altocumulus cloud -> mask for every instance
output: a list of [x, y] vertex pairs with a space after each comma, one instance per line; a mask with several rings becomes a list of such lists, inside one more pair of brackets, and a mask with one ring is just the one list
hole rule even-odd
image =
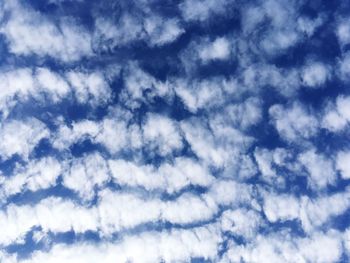
[[0, 2], [0, 263], [65, 263], [128, 262], [143, 263], [166, 262], [321, 262], [350, 262], [350, 147], [349, 143], [350, 111], [350, 9], [347, 1], [243, 0], [165, 0], [100, 1], [74, 0], [13, 0]]

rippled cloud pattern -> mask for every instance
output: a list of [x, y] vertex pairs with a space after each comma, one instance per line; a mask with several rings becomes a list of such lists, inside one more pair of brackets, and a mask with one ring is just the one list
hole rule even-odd
[[211, 262], [215, 263], [350, 262], [350, 6], [347, 0], [119, 0], [92, 1], [84, 0], [0, 0], [0, 263], [104, 263]]

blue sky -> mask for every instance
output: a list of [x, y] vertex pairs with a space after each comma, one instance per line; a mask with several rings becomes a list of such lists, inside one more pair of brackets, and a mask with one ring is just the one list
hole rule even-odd
[[258, 1], [226, 0], [135, 0], [131, 1], [41, 0], [11, 0], [0, 3], [0, 263], [96, 263], [129, 262], [142, 263], [165, 262], [348, 262], [350, 258], [350, 93], [350, 6], [347, 1], [265, 0]]

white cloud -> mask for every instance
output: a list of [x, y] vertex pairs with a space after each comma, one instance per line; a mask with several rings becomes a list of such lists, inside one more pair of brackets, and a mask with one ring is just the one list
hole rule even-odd
[[60, 175], [63, 169], [62, 164], [55, 159], [51, 157], [46, 157], [39, 160], [30, 161], [26, 166], [20, 167], [16, 167], [11, 177], [1, 177], [1, 182], [2, 180], [0, 191], [2, 196], [6, 199], [8, 196], [19, 193], [26, 190], [35, 191], [48, 188], [55, 185], [57, 179]]
[[272, 159], [273, 157], [268, 150], [256, 148], [254, 152], [254, 156], [259, 168], [259, 169], [263, 176], [270, 177], [275, 177], [276, 175], [276, 173], [272, 167]]
[[[277, 150], [274, 152], [264, 149], [256, 148], [254, 152], [254, 156], [261, 174], [262, 175], [261, 179], [266, 182], [270, 184], [273, 184], [278, 187], [286, 185], [285, 184], [285, 178], [277, 173], [274, 167], [278, 161], [277, 158], [276, 153], [279, 151]], [[284, 153], [282, 152], [278, 152], [282, 154]]]
[[102, 121], [100, 133], [95, 137], [95, 142], [103, 144], [108, 150], [110, 153], [114, 154], [129, 146], [129, 142], [128, 137], [129, 133], [125, 122], [121, 120], [119, 122], [117, 119], [107, 118]]
[[199, 69], [198, 65], [205, 65], [209, 64], [213, 62], [223, 61], [224, 62], [232, 59], [234, 44], [232, 37], [228, 36], [219, 36], [215, 38], [201, 37], [191, 41], [186, 48], [181, 51], [179, 55], [181, 61], [186, 72], [190, 75], [195, 72]]
[[191, 159], [183, 158], [176, 158], [174, 163], [164, 163], [157, 168], [150, 165], [141, 165], [139, 166], [133, 163], [122, 160], [110, 160], [109, 163], [110, 170], [114, 180], [117, 184], [134, 187], [141, 187], [147, 190], [158, 190], [165, 191], [169, 193], [174, 193], [189, 185], [197, 185], [205, 187], [210, 186], [214, 179], [209, 172], [207, 168]]
[[3, 262], [12, 263], [16, 263], [18, 262], [15, 255], [10, 255], [2, 251], [0, 251], [0, 260]]
[[299, 247], [300, 251], [304, 258], [310, 262], [320, 262], [318, 263], [327, 262], [337, 262], [340, 258], [342, 253], [342, 249], [341, 238], [338, 236], [330, 233], [325, 235], [323, 234], [317, 234], [308, 239], [304, 239], [299, 243]]
[[344, 232], [344, 246], [348, 257], [350, 254], [350, 230], [348, 227]]
[[0, 133], [0, 155], [3, 160], [5, 160], [11, 157], [16, 154], [24, 159], [28, 159], [30, 154], [39, 142], [43, 139], [49, 137], [49, 131], [44, 124], [40, 121], [34, 118], [30, 118], [22, 121], [18, 120], [10, 120], [2, 123]]
[[239, 262], [242, 260], [245, 262], [260, 262], [264, 263], [293, 262], [316, 262], [320, 263], [325, 262], [336, 262], [341, 259], [342, 251], [342, 237], [340, 233], [335, 231], [330, 231], [326, 233], [318, 232], [310, 237], [298, 238], [289, 233], [276, 233], [265, 235], [258, 235], [253, 242], [246, 245], [238, 245], [232, 242], [229, 244], [229, 248], [220, 263]]
[[240, 236], [244, 238], [249, 240], [253, 238], [257, 235], [258, 229], [263, 225], [261, 215], [253, 210], [249, 210], [241, 208], [234, 210], [228, 210], [223, 213], [221, 217], [221, 227], [222, 231], [227, 231], [231, 232], [235, 235]]
[[339, 62], [339, 74], [342, 79], [346, 81], [349, 81], [350, 77], [350, 52], [346, 52], [343, 56]]
[[254, 31], [259, 24], [264, 21], [265, 15], [265, 11], [264, 13], [260, 6], [252, 5], [251, 5], [241, 10], [242, 14], [242, 25], [243, 31], [246, 35]]
[[329, 70], [326, 65], [320, 62], [311, 62], [304, 67], [302, 71], [302, 76], [303, 84], [310, 87], [315, 88], [322, 86], [330, 76], [330, 74]]
[[348, 189], [344, 192], [341, 192], [327, 196], [321, 196], [317, 198], [310, 198], [306, 196], [299, 198], [292, 195], [282, 194], [264, 193], [264, 203], [263, 207], [265, 215], [270, 222], [274, 222], [292, 220], [299, 220], [304, 231], [308, 233], [311, 233], [321, 227], [330, 220], [336, 216], [341, 215], [349, 208], [349, 199], [350, 197]]
[[[149, 14], [137, 15], [129, 13], [124, 13], [117, 22], [106, 18], [97, 17], [95, 21], [95, 29], [92, 40], [95, 46], [100, 50], [106, 50], [129, 45], [134, 42], [139, 41], [145, 41], [150, 47], [166, 45], [174, 41], [185, 32], [179, 20], [175, 18], [165, 18], [157, 15]], [[146, 9], [142, 11], [148, 12]]]
[[323, 123], [322, 123], [325, 128], [333, 132], [341, 131], [342, 130], [347, 126], [347, 120], [342, 117], [336, 110], [332, 110], [328, 112], [327, 112], [323, 118]]
[[[138, 0], [130, 5], [125, 3], [90, 4], [74, 1], [47, 4], [38, 9], [36, 5], [16, 0], [0, 4], [0, 35], [5, 56], [0, 74], [0, 158], [0, 193], [2, 208], [0, 212], [0, 261], [12, 263], [21, 262], [190, 262], [193, 258], [213, 262], [334, 262], [350, 251], [349, 230], [337, 230], [350, 208], [350, 187], [343, 187], [350, 175], [347, 164], [350, 160], [347, 148], [333, 149], [346, 134], [350, 119], [350, 100], [345, 91], [337, 98], [308, 102], [310, 93], [301, 91], [301, 87], [322, 88], [326, 83], [341, 80], [346, 87], [350, 75], [347, 18], [336, 19], [329, 31], [324, 23], [329, 18], [323, 11], [312, 17], [302, 12], [304, 4], [296, 0], [268, 0], [255, 3], [220, 0], [188, 0], [159, 6], [156, 0]], [[341, 55], [332, 62], [305, 53], [307, 63], [301, 64], [292, 54], [307, 46], [308, 51], [319, 44], [319, 32], [325, 38], [332, 30], [336, 32]], [[45, 124], [34, 118], [19, 119], [28, 106], [40, 118], [53, 118]], [[327, 94], [332, 96], [340, 90], [336, 89], [329, 93], [312, 91], [312, 97]], [[73, 121], [71, 114], [76, 103], [79, 110]], [[46, 138], [51, 142], [49, 146], [39, 143]], [[280, 138], [271, 139], [276, 133], [270, 129], [275, 129]], [[310, 8], [316, 11], [317, 3]]]
[[214, 166], [223, 166], [227, 154], [224, 149], [217, 147], [220, 145], [215, 145], [214, 137], [208, 130], [205, 126], [198, 121], [193, 121], [191, 122], [185, 122], [181, 123], [181, 128], [184, 133], [185, 138], [190, 145], [193, 152], [207, 163]]
[[[97, 204], [90, 207], [79, 205], [68, 199], [49, 197], [33, 205], [19, 205], [9, 204], [7, 208], [0, 212], [0, 225], [4, 230], [0, 238], [0, 244], [6, 245], [16, 242], [20, 242], [33, 227], [41, 227], [44, 234], [50, 231], [54, 233], [63, 233], [71, 230], [77, 233], [83, 233], [87, 231], [93, 231], [98, 233], [102, 237], [108, 237], [123, 230], [133, 228], [140, 225], [148, 223], [156, 223], [160, 221], [167, 222], [174, 224], [191, 224], [211, 220], [220, 211], [219, 206], [229, 206], [236, 207], [251, 200], [251, 190], [247, 186], [226, 180], [217, 182], [205, 193], [201, 195], [195, 195], [191, 193], [185, 193], [173, 200], [163, 201], [155, 197], [144, 197], [136, 193], [116, 192], [106, 189], [99, 191]], [[85, 185], [79, 182], [80, 193], [85, 194]], [[101, 177], [103, 170], [96, 180], [100, 180], [95, 185], [99, 184]]]
[[6, 118], [14, 107], [18, 104], [24, 104], [32, 100], [40, 102], [40, 105], [47, 105], [50, 103], [59, 103], [66, 99], [70, 100], [74, 98], [80, 103], [88, 103], [95, 106], [108, 102], [112, 95], [108, 82], [101, 72], [70, 71], [66, 74], [62, 74], [54, 72], [48, 68], [41, 67], [37, 68], [20, 68], [4, 70], [0, 73], [0, 87], [3, 91], [0, 96], [0, 110]]
[[252, 198], [252, 188], [248, 185], [236, 182], [232, 180], [217, 180], [212, 186], [207, 196], [212, 199], [218, 204], [223, 205], [229, 205], [233, 208], [242, 204], [251, 204], [255, 201]]
[[263, 205], [264, 212], [267, 218], [270, 222], [275, 222], [279, 220], [285, 221], [286, 220], [290, 220], [297, 219], [299, 216], [300, 204], [298, 199], [293, 196], [285, 195], [267, 195], [264, 199], [264, 207]]
[[315, 19], [309, 19], [311, 18], [304, 16], [306, 17], [300, 16], [297, 21], [298, 25], [298, 28], [309, 37], [311, 37], [317, 29], [319, 27], [323, 24], [325, 19], [324, 18], [323, 16], [319, 16]]
[[151, 17], [146, 19], [144, 23], [144, 28], [148, 35], [150, 45], [161, 46], [165, 44], [170, 43], [176, 40], [180, 35], [184, 33], [184, 29], [181, 28], [179, 20], [175, 19], [164, 19], [154, 16], [156, 17]]
[[70, 91], [70, 88], [65, 80], [59, 75], [53, 72], [46, 68], [40, 68], [36, 69], [36, 74], [35, 76], [37, 80], [41, 90], [46, 93], [50, 96], [53, 102], [57, 102], [63, 99], [67, 96]]
[[204, 44], [200, 43], [198, 47], [199, 49], [199, 57], [204, 63], [211, 60], [225, 60], [229, 58], [230, 52], [230, 45], [229, 41], [225, 38], [223, 37], [219, 37], [221, 38], [216, 38], [213, 42], [205, 43]]
[[64, 124], [59, 119], [59, 126], [57, 132], [51, 137], [53, 147], [58, 148], [56, 149], [62, 150], [66, 149], [71, 145], [78, 142], [90, 137], [93, 138], [100, 132], [100, 128], [99, 123], [89, 120], [83, 120], [79, 122], [72, 123], [71, 127]]
[[118, 25], [112, 20], [100, 17], [96, 18], [95, 23], [95, 28], [92, 40], [95, 47], [102, 51], [125, 45], [132, 41], [139, 40], [145, 37], [145, 33], [142, 26], [141, 21], [138, 21], [138, 19], [128, 14], [123, 14], [120, 18]]
[[157, 151], [159, 154], [164, 155], [170, 154], [171, 152], [179, 150], [183, 147], [182, 138], [180, 134], [179, 128], [177, 123], [166, 117], [159, 115], [153, 114], [149, 114], [146, 121], [142, 128], [143, 133], [144, 141], [152, 151], [153, 150]]
[[308, 173], [308, 183], [311, 188], [320, 189], [327, 187], [329, 185], [335, 185], [336, 181], [336, 174], [334, 168], [333, 161], [323, 155], [316, 153], [315, 150], [310, 150], [299, 155], [298, 159], [300, 163], [304, 166]]
[[231, 104], [226, 108], [227, 118], [228, 116], [228, 121], [231, 121], [234, 125], [239, 127], [242, 129], [246, 129], [259, 123], [262, 119], [262, 107], [261, 102], [258, 98], [250, 97], [243, 102], [238, 104]]
[[[3, 72], [0, 73], [0, 87], [2, 91], [0, 95], [0, 109], [6, 117], [9, 113], [12, 107], [13, 107], [19, 102], [27, 100], [32, 93], [34, 92], [35, 88], [35, 84], [32, 75], [33, 73], [31, 69], [27, 68], [22, 68]], [[15, 100], [15, 96], [17, 96], [18, 100]]]
[[72, 162], [70, 167], [68, 171], [63, 175], [63, 185], [68, 188], [76, 191], [83, 200], [91, 200], [93, 197], [95, 188], [103, 186], [109, 178], [109, 172], [106, 160], [98, 153], [94, 153], [84, 157], [80, 159], [76, 159]]
[[224, 0], [206, 0], [202, 1], [198, 0], [192, 1], [194, 0], [186, 0], [180, 5], [180, 9], [185, 20], [192, 21], [198, 21], [202, 22], [206, 20], [211, 18], [212, 16], [225, 14], [228, 10], [229, 4], [229, 2]]
[[273, 31], [268, 34], [261, 42], [261, 47], [269, 54], [274, 55], [274, 54], [285, 50], [291, 47], [297, 43], [298, 39], [298, 34], [292, 30], [280, 30], [276, 31]]
[[338, 38], [338, 40], [341, 46], [343, 46], [350, 43], [350, 18], [345, 18], [347, 19], [341, 19], [338, 24], [336, 29], [336, 33]]
[[272, 119], [273, 124], [281, 137], [286, 140], [290, 142], [299, 142], [304, 140], [302, 139], [307, 139], [311, 138], [317, 134], [319, 129], [318, 122], [317, 118], [310, 113], [300, 104], [294, 103], [292, 106], [288, 107], [281, 105], [274, 105], [269, 109], [269, 113]]
[[60, 150], [66, 150], [73, 144], [82, 142], [88, 138], [91, 142], [101, 144], [106, 148], [110, 154], [114, 155], [124, 150], [129, 151], [135, 149], [139, 149], [143, 143], [142, 131], [139, 125], [135, 124], [130, 121], [130, 112], [124, 110], [111, 108], [109, 115], [99, 121], [84, 119], [73, 123], [69, 125], [65, 124], [61, 117], [57, 120], [58, 128], [56, 133], [52, 135], [51, 139], [53, 147]]
[[244, 61], [241, 57], [239, 61], [243, 64], [242, 65], [244, 70], [241, 74], [242, 81], [241, 85], [243, 85], [248, 89], [250, 93], [257, 94], [265, 87], [272, 87], [280, 94], [286, 97], [294, 97], [297, 91], [300, 87], [301, 80], [300, 82], [299, 70], [292, 68], [286, 69], [277, 67], [270, 64], [265, 63], [261, 63], [251, 64], [251, 62]]
[[302, 199], [300, 217], [304, 230], [308, 232], [312, 232], [316, 228], [320, 227], [334, 217], [343, 214], [349, 207], [349, 192], [348, 190], [344, 192], [339, 192], [335, 194], [321, 197], [317, 199], [305, 198]]
[[260, 42], [260, 46], [267, 54], [272, 55], [282, 52], [295, 45], [299, 41], [301, 37], [298, 31], [297, 32], [296, 24], [291, 22], [296, 20], [296, 13], [294, 8], [294, 3], [289, 3], [289, 6], [287, 1], [279, 1], [271, 0], [269, 1], [264, 1], [262, 5], [262, 10], [260, 11], [265, 13], [271, 24], [270, 30], [263, 34], [263, 37]]
[[61, 61], [66, 62], [76, 61], [83, 57], [92, 55], [89, 33], [82, 27], [77, 25], [76, 21], [62, 21], [57, 25], [41, 14], [31, 9], [27, 6], [22, 5], [17, 1], [11, 1], [4, 5], [4, 9], [10, 13], [8, 20], [1, 26], [0, 31], [6, 38], [9, 43], [9, 48], [11, 52], [17, 55], [23, 55], [27, 56], [33, 54], [37, 55], [40, 57], [50, 56]]
[[176, 230], [157, 232], [147, 232], [134, 236], [125, 236], [121, 241], [113, 243], [103, 242], [98, 245], [91, 243], [78, 243], [71, 246], [65, 245], [56, 245], [50, 250], [46, 252], [39, 251], [33, 254], [30, 259], [18, 261], [24, 263], [37, 263], [41, 262], [54, 263], [58, 262], [73, 263], [90, 263], [101, 261], [106, 263], [121, 262], [150, 263], [163, 261], [168, 262], [187, 262], [196, 257], [200, 257], [206, 260], [215, 260], [221, 237], [214, 225], [212, 225], [186, 230]]
[[122, 91], [119, 97], [126, 106], [131, 109], [136, 109], [140, 107], [142, 102], [153, 102], [155, 97], [161, 97], [165, 99], [171, 97], [172, 93], [168, 82], [163, 82], [157, 79], [149, 74], [145, 72], [135, 63], [130, 63], [126, 68], [124, 78], [126, 88], [122, 90]]
[[326, 111], [323, 117], [323, 119], [322, 123], [325, 128], [333, 132], [339, 132], [343, 130], [347, 126], [350, 121], [350, 97], [345, 97], [341, 95], [337, 97], [335, 105], [331, 104]]
[[340, 172], [343, 179], [350, 179], [350, 152], [348, 151], [340, 151], [342, 152], [338, 152], [336, 159], [336, 166], [337, 168]]
[[190, 81], [178, 80], [175, 84], [175, 90], [176, 94], [180, 97], [183, 102], [188, 110], [195, 113], [199, 110], [209, 110], [213, 107], [223, 104], [224, 100], [223, 92], [221, 87], [226, 83], [220, 79], [212, 78], [214, 79], [210, 79], [199, 81]]
[[104, 76], [99, 72], [92, 72], [90, 73], [88, 72], [71, 71], [67, 73], [67, 78], [72, 88], [79, 103], [85, 103], [90, 102], [93, 104], [101, 104], [107, 103], [111, 96], [111, 91], [107, 82]]

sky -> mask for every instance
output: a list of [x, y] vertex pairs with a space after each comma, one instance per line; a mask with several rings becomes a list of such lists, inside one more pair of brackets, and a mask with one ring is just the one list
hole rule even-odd
[[0, 2], [0, 263], [147, 263], [168, 262], [214, 263], [350, 262], [350, 6], [347, 0], [106, 0], [6, 0]]

